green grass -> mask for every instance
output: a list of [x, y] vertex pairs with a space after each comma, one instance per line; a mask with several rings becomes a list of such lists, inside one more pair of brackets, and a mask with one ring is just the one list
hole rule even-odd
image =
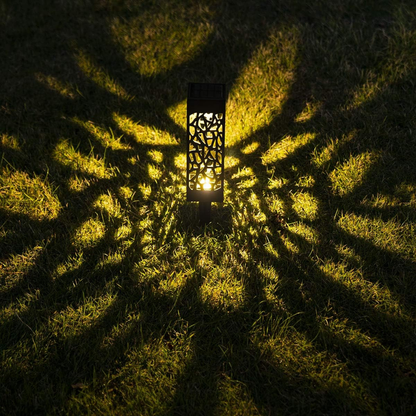
[[[177, 415], [416, 415], [416, 5], [410, 0], [229, 1], [153, 0], [0, 1], [0, 415]], [[188, 82], [226, 82], [229, 93], [227, 104], [225, 202], [213, 206], [213, 221], [205, 229], [199, 226], [197, 205], [185, 202], [186, 99]]]

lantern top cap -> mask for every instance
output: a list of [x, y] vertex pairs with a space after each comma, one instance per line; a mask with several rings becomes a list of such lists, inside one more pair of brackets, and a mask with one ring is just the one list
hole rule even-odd
[[217, 100], [225, 100], [225, 84], [218, 84], [196, 83], [188, 83], [188, 99], [192, 99]]

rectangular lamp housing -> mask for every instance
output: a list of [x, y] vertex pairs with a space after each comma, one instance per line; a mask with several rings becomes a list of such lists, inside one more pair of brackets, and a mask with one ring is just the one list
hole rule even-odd
[[218, 84], [189, 83], [188, 88], [187, 113], [187, 201], [222, 202], [224, 197], [224, 158], [225, 124], [225, 84]]

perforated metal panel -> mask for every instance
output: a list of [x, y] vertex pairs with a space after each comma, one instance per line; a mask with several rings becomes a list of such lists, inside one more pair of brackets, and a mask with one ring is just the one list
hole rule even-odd
[[188, 138], [187, 161], [187, 200], [192, 201], [208, 201], [219, 202], [223, 201], [224, 171], [224, 150], [225, 128], [225, 86], [221, 84], [189, 84], [188, 91], [187, 132]]

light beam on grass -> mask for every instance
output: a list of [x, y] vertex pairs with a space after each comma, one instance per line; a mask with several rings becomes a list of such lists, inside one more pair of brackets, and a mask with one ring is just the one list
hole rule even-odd
[[112, 168], [106, 167], [103, 159], [94, 157], [93, 152], [93, 147], [91, 147], [91, 153], [87, 156], [82, 154], [74, 148], [72, 144], [67, 140], [61, 140], [54, 149], [53, 156], [56, 162], [64, 166], [66, 166], [77, 172], [88, 174], [100, 179], [109, 178], [114, 175], [114, 171]]
[[269, 209], [272, 213], [277, 214], [277, 215], [282, 217], [285, 215], [284, 204], [282, 200], [279, 196], [274, 193], [271, 193], [271, 194], [265, 197], [266, 202]]
[[85, 249], [86, 248], [91, 248], [97, 245], [105, 235], [106, 228], [104, 224], [97, 219], [91, 218], [84, 222], [75, 232], [72, 238], [72, 244], [76, 247]]
[[32, 247], [26, 247], [22, 254], [12, 254], [9, 258], [1, 260], [0, 267], [0, 293], [8, 291], [17, 285], [24, 277], [27, 272], [31, 270], [33, 266], [35, 266], [37, 260], [44, 250], [44, 245], [36, 245]]
[[368, 151], [355, 156], [351, 155], [349, 159], [341, 165], [338, 165], [329, 175], [334, 193], [341, 196], [345, 196], [353, 192], [354, 190], [365, 182], [366, 175], [379, 160], [381, 155], [376, 151]]
[[286, 249], [290, 254], [295, 255], [300, 253], [300, 249], [293, 237], [290, 237], [286, 235], [282, 234], [280, 237], [282, 243]]
[[[49, 324], [48, 333], [59, 335], [59, 339], [67, 339], [81, 335], [87, 330], [99, 322], [100, 319], [106, 312], [117, 300], [117, 295], [107, 293], [101, 296], [86, 298], [82, 304], [78, 307], [69, 306], [63, 310], [55, 313], [50, 317]], [[93, 341], [91, 338], [89, 342]]]
[[260, 143], [258, 142], [253, 142], [247, 145], [242, 149], [241, 150], [242, 153], [246, 155], [254, 153], [260, 146]]
[[180, 170], [183, 175], [186, 175], [186, 165], [187, 161], [186, 154], [184, 153], [180, 153], [174, 157], [174, 165]]
[[280, 160], [284, 159], [292, 154], [296, 151], [314, 140], [316, 136], [314, 133], [307, 133], [299, 135], [293, 137], [291, 136], [287, 136], [273, 144], [270, 147], [262, 156], [262, 163], [265, 165], [269, 165], [274, 163]]
[[84, 190], [90, 186], [90, 181], [85, 178], [81, 177], [80, 177], [76, 174], [69, 178], [67, 183], [68, 185], [68, 189], [73, 192], [80, 192]]
[[326, 141], [326, 145], [322, 148], [317, 146], [312, 152], [312, 161], [316, 166], [320, 168], [324, 168], [330, 164], [330, 162], [336, 160], [340, 151], [347, 144], [353, 140], [357, 133], [354, 129], [346, 135], [344, 135], [340, 138], [330, 138]]
[[200, 288], [200, 294], [202, 302], [207, 303], [210, 307], [221, 310], [235, 310], [243, 306], [245, 298], [244, 287], [243, 283], [237, 278], [230, 267], [227, 268], [219, 266], [215, 266], [209, 270], [207, 275], [204, 279], [203, 283]]
[[239, 158], [234, 156], [227, 153], [227, 157], [225, 159], [225, 167], [224, 165], [225, 170], [232, 170], [232, 169], [240, 164], [240, 160]]
[[173, 122], [180, 126], [185, 130], [186, 128], [187, 122], [186, 118], [187, 110], [186, 112], [187, 105], [187, 101], [186, 99], [173, 105], [167, 109], [167, 115], [171, 118]]
[[340, 262], [327, 261], [318, 267], [329, 279], [341, 284], [353, 292], [366, 303], [378, 310], [393, 314], [398, 313], [403, 310], [403, 305], [401, 305], [400, 300], [391, 292], [387, 286], [381, 285], [378, 281], [374, 282], [366, 278], [362, 268], [356, 268], [351, 266], [347, 261], [344, 260]]
[[[318, 244], [319, 240], [319, 234], [316, 229], [307, 225], [303, 222], [294, 222], [296, 223], [291, 223], [287, 225], [287, 229], [292, 233], [298, 236], [303, 240], [307, 242], [309, 246]], [[305, 247], [305, 251], [308, 249]]]
[[149, 177], [151, 180], [156, 181], [162, 177], [163, 173], [163, 172], [157, 165], [151, 164], [150, 163], [147, 165], [147, 169]]
[[268, 187], [268, 189], [280, 189], [288, 185], [289, 183], [289, 179], [280, 177], [275, 178], [273, 177], [274, 178], [269, 178]]
[[36, 73], [35, 76], [36, 80], [50, 89], [58, 93], [62, 96], [66, 98], [72, 99], [76, 98], [78, 94], [75, 88], [70, 84], [62, 81], [55, 77], [51, 75], [47, 75], [42, 73]]
[[[242, 408], [247, 415], [255, 415], [259, 414], [258, 406], [249, 389], [246, 384], [241, 382], [240, 380], [236, 380], [232, 377], [225, 373], [221, 377], [218, 384], [219, 396], [219, 403], [215, 410], [218, 414], [225, 415], [234, 415], [240, 413]], [[232, 350], [223, 352], [226, 357], [228, 354], [232, 355]]]
[[98, 209], [107, 213], [109, 217], [118, 218], [122, 218], [121, 208], [118, 200], [112, 195], [107, 193], [108, 194], [103, 194], [98, 197], [92, 206]]
[[154, 162], [159, 164], [163, 162], [164, 156], [162, 152], [157, 150], [152, 149], [154, 150], [148, 150], [147, 154]]
[[132, 99], [122, 86], [120, 85], [113, 79], [110, 76], [99, 64], [95, 62], [92, 56], [90, 56], [84, 51], [79, 48], [75, 48], [74, 57], [78, 65], [82, 72], [96, 84], [104, 90], [109, 92], [125, 100], [130, 100]]
[[254, 220], [256, 224], [265, 223], [267, 219], [265, 214], [264, 213], [261, 209], [260, 199], [259, 198], [255, 192], [251, 192], [247, 202], [251, 205], [253, 214], [253, 220]]
[[361, 203], [362, 205], [374, 208], [404, 207], [416, 208], [416, 183], [403, 182], [395, 186], [393, 194], [388, 194], [378, 193], [365, 198]]
[[[316, 347], [306, 335], [299, 332], [294, 327], [297, 320], [297, 314], [291, 315], [284, 314], [261, 324], [266, 333], [255, 333], [253, 341], [264, 357], [268, 357], [268, 365], [280, 369], [288, 379], [302, 377], [306, 383], [318, 387], [320, 392], [339, 390], [340, 386], [348, 386], [353, 385], [358, 387], [349, 393], [348, 399], [353, 402], [360, 403], [360, 409], [364, 409], [368, 413], [373, 413], [376, 398], [367, 391], [365, 382], [356, 376], [349, 368], [348, 363], [340, 361], [336, 355]], [[338, 330], [329, 331], [328, 338], [338, 336]], [[366, 392], [365, 399], [361, 396], [363, 391]]]
[[248, 189], [254, 187], [255, 185], [258, 181], [257, 177], [253, 171], [253, 169], [249, 167], [245, 167], [243, 168], [238, 170], [231, 178], [235, 182], [237, 187], [241, 189]]
[[282, 311], [286, 309], [283, 299], [279, 295], [280, 278], [278, 273], [273, 265], [265, 264], [260, 262], [257, 266], [257, 270], [259, 271], [261, 279], [263, 283], [263, 292], [265, 297], [268, 302], [274, 309]]
[[307, 102], [303, 110], [295, 117], [295, 121], [298, 123], [304, 123], [310, 120], [316, 115], [319, 110], [319, 109], [322, 104], [318, 102]]
[[158, 292], [166, 296], [174, 297], [178, 296], [181, 291], [185, 286], [188, 281], [192, 276], [194, 272], [193, 270], [187, 270], [183, 271], [175, 271], [164, 277], [159, 281]]
[[[111, 30], [114, 41], [120, 46], [126, 59], [133, 69], [143, 76], [153, 76], [170, 70], [191, 60], [201, 49], [205, 45], [213, 30], [213, 26], [209, 21], [206, 7], [203, 13], [204, 17], [200, 20], [194, 17], [201, 12], [193, 11], [194, 7], [188, 5], [184, 7], [178, 4], [179, 10], [171, 5], [169, 11], [164, 13], [159, 11], [155, 13], [142, 12], [137, 15], [122, 19], [114, 19], [111, 25]], [[191, 21], [188, 14], [192, 15]], [[208, 15], [213, 13], [209, 11]]]
[[292, 203], [291, 208], [295, 211], [299, 218], [311, 221], [318, 217], [318, 202], [316, 198], [312, 196], [309, 192], [297, 192], [291, 195]]
[[1, 147], [17, 151], [21, 151], [22, 149], [19, 142], [19, 139], [15, 136], [3, 133], [4, 134], [0, 134], [0, 145]]
[[74, 123], [82, 128], [92, 135], [96, 140], [106, 148], [109, 148], [113, 150], [131, 150], [131, 147], [121, 141], [122, 136], [116, 138], [111, 128], [108, 130], [104, 128], [97, 125], [91, 121], [84, 121], [76, 117], [71, 119]]
[[[83, 264], [85, 260], [84, 255], [82, 250], [77, 250], [75, 254], [68, 256], [66, 260], [58, 265], [53, 273], [53, 278], [56, 279], [62, 277], [66, 273], [73, 272], [79, 269]], [[72, 280], [72, 287], [76, 287], [78, 283], [77, 279]]]
[[7, 168], [3, 168], [0, 172], [0, 208], [2, 208], [7, 212], [15, 214], [24, 215], [36, 220], [49, 220], [57, 218], [62, 207], [59, 200], [55, 194], [54, 190], [48, 181], [36, 175], [30, 176], [26, 173], [17, 170], [13, 171]]
[[144, 145], [167, 146], [177, 146], [178, 144], [175, 138], [165, 131], [157, 129], [157, 128], [139, 124], [135, 122], [128, 117], [117, 113], [113, 113], [113, 121], [117, 124], [118, 128], [135, 139], [137, 143]]
[[367, 241], [373, 245], [379, 248], [387, 251], [396, 253], [401, 256], [413, 261], [416, 259], [416, 241], [415, 224], [408, 222], [401, 222], [395, 218], [385, 221], [381, 218], [372, 218], [359, 215], [352, 213], [341, 215], [337, 222], [338, 227], [349, 234]]
[[416, 70], [416, 58], [415, 37], [414, 32], [409, 26], [407, 22], [414, 17], [414, 12], [409, 15], [398, 8], [396, 12], [396, 18], [387, 38], [387, 44], [380, 59], [377, 72], [369, 71], [364, 72], [364, 79], [361, 84], [354, 89], [351, 93], [351, 98], [345, 107], [349, 110], [353, 110], [362, 107], [366, 104], [376, 100], [378, 96], [385, 92], [388, 85], [393, 85], [405, 79]]
[[274, 31], [270, 36], [253, 54], [250, 60], [242, 71], [232, 87], [227, 105], [229, 114], [228, 124], [233, 127], [227, 134], [228, 146], [235, 146], [246, 138], [270, 124], [280, 111], [287, 98], [293, 79], [294, 72], [298, 63], [298, 50], [300, 42], [300, 34], [294, 26], [289, 30]]
[[[122, 394], [124, 403], [131, 409], [150, 408], [160, 414], [166, 414], [173, 408], [172, 397], [180, 384], [182, 373], [188, 369], [195, 356], [194, 332], [186, 327], [182, 321], [178, 320], [178, 330], [174, 332], [168, 332], [158, 337], [153, 338], [142, 345], [131, 345], [125, 353], [126, 358], [118, 372], [118, 376], [124, 380], [133, 380], [127, 384], [119, 383], [116, 378], [108, 379], [107, 395]], [[104, 355], [107, 347], [111, 349], [116, 341], [120, 339], [129, 339], [134, 334], [145, 332], [142, 328], [144, 319], [130, 312], [127, 322], [120, 326], [114, 327], [109, 336], [101, 346]], [[171, 338], [167, 342], [167, 337]]]
[[280, 258], [280, 254], [279, 253], [274, 246], [271, 241], [267, 241], [264, 245], [264, 248], [266, 252], [275, 258], [278, 259]]
[[152, 193], [152, 189], [149, 183], [142, 183], [138, 185], [139, 190], [144, 200], [148, 200], [150, 197]]

